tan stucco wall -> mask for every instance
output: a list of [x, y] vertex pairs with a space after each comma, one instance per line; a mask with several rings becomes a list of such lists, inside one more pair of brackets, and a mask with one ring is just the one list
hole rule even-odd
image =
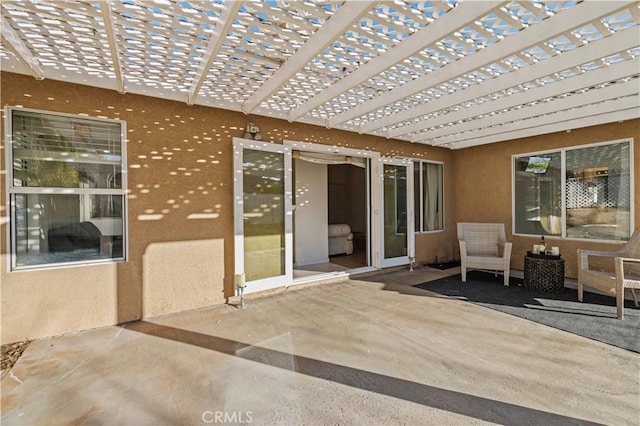
[[[445, 182], [453, 181], [452, 151], [261, 117], [153, 98], [47, 80], [39, 81], [27, 76], [9, 73], [1, 73], [1, 106], [13, 106], [126, 120], [128, 133], [129, 231], [129, 262], [112, 265], [88, 266], [50, 270], [7, 273], [6, 218], [1, 222], [1, 263], [2, 343], [55, 335], [96, 327], [115, 324], [168, 313], [220, 304], [233, 294], [233, 224], [232, 137], [243, 137], [246, 122], [253, 121], [260, 127], [264, 140], [279, 143], [286, 139], [374, 150], [386, 155], [410, 156], [445, 162]], [[454, 243], [455, 225], [451, 214], [447, 219], [447, 232], [417, 236], [417, 261], [428, 261], [436, 254], [441, 258], [450, 253]], [[2, 169], [1, 214], [6, 216], [4, 116], [2, 122]], [[447, 211], [452, 212], [452, 190], [445, 199]], [[207, 219], [194, 219], [193, 215], [203, 213]]]
[[[455, 227], [456, 221], [478, 221], [503, 222], [514, 245], [512, 267], [522, 269], [524, 253], [537, 238], [512, 237], [511, 232], [511, 155], [521, 153], [631, 137], [635, 138], [635, 177], [639, 178], [640, 150], [638, 146], [640, 120], [595, 127], [454, 151], [261, 117], [140, 96], [47, 80], [41, 81], [13, 73], [1, 73], [1, 106], [14, 106], [126, 120], [128, 133], [129, 225], [129, 262], [112, 265], [90, 266], [12, 273], [7, 273], [6, 218], [1, 223], [1, 343], [55, 335], [174, 312], [220, 304], [233, 294], [233, 224], [232, 137], [242, 137], [246, 123], [252, 121], [260, 127], [264, 140], [279, 143], [286, 139], [366, 149], [379, 152], [383, 155], [412, 157], [444, 162], [445, 232], [416, 235], [417, 263], [432, 262], [436, 257], [445, 260], [459, 257]], [[556, 241], [567, 261], [567, 276], [576, 277], [575, 249], [579, 246], [611, 249], [611, 245]], [[6, 216], [4, 118], [2, 132], [1, 215]], [[635, 223], [640, 225], [639, 184], [635, 185]], [[194, 219], [192, 215], [205, 213], [206, 219]]]
[[[511, 165], [512, 155], [548, 150], [549, 151], [567, 147], [630, 138], [634, 138], [634, 163], [635, 183], [634, 204], [635, 212], [634, 219], [636, 229], [640, 224], [640, 170], [640, 120], [636, 119], [625, 122], [603, 125], [505, 142], [479, 146], [456, 151], [454, 155], [455, 181], [454, 201], [456, 221], [501, 222], [506, 225], [508, 238], [513, 242], [511, 268], [523, 270], [525, 252], [538, 242], [539, 237], [512, 236], [512, 208]], [[565, 275], [572, 278], [577, 278], [577, 248], [586, 248], [608, 250], [616, 248], [616, 244], [589, 243], [584, 241], [566, 240], [547, 238], [553, 246], [558, 246], [565, 261]]]

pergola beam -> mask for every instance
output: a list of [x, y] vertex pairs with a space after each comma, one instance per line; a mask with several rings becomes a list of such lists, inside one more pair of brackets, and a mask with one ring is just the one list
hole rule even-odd
[[[388, 104], [398, 101], [472, 71], [481, 67], [522, 51], [526, 48], [548, 40], [556, 35], [567, 31], [567, 28], [575, 28], [597, 18], [625, 7], [634, 1], [624, 2], [584, 2], [569, 10], [565, 13], [561, 12], [540, 23], [524, 29], [517, 34], [492, 45], [472, 55], [466, 56], [455, 63], [441, 68], [414, 80], [392, 91], [330, 119], [330, 125], [336, 125], [378, 109]], [[423, 115], [420, 107], [386, 117], [361, 126], [360, 132], [366, 133]], [[571, 52], [565, 52], [561, 56]], [[501, 80], [506, 76], [501, 76]]]
[[235, 17], [242, 5], [242, 1], [225, 1], [223, 8], [220, 14], [219, 18], [208, 42], [205, 53], [199, 64], [198, 69], [195, 75], [191, 86], [187, 95], [187, 105], [193, 105], [198, 97], [199, 92], [216, 57], [225, 39], [227, 34], [233, 23]]
[[105, 1], [99, 3], [105, 29], [108, 41], [109, 48], [112, 60], [116, 81], [116, 90], [121, 94], [125, 93], [124, 81], [118, 51], [118, 44], [113, 23], [111, 6], [109, 1]]
[[479, 138], [472, 137], [458, 142], [452, 143], [451, 149], [459, 149], [474, 146], [499, 142], [507, 140], [512, 140], [552, 133], [571, 130], [586, 127], [596, 126], [609, 123], [640, 118], [640, 108], [637, 104], [638, 100], [635, 98], [636, 105], [626, 109], [615, 109], [612, 111], [603, 111], [602, 108], [595, 108], [592, 115], [586, 115], [575, 113], [573, 118], [567, 114], [563, 114], [563, 118], [558, 117], [551, 123], [545, 125], [536, 123], [532, 126], [525, 129], [521, 129], [512, 131], [507, 131]]
[[[289, 120], [295, 120], [312, 110], [335, 98], [386, 70], [398, 63], [422, 50], [427, 46], [443, 38], [454, 30], [471, 22], [481, 16], [488, 13], [503, 2], [491, 1], [483, 1], [479, 2], [467, 2], [458, 6], [422, 29], [357, 69], [308, 101], [291, 111]], [[329, 119], [327, 124], [331, 127], [345, 120], [338, 120]]]
[[[531, 123], [535, 126], [549, 124], [547, 121], [555, 122], [558, 118], [557, 114], [563, 114], [570, 116], [576, 112], [589, 111], [602, 112], [603, 108], [613, 106], [616, 99], [621, 98], [621, 104], [617, 104], [619, 109], [627, 109], [633, 106], [628, 102], [638, 101], [638, 94], [637, 89], [638, 83], [635, 79], [626, 82], [548, 102], [524, 108], [511, 110], [507, 112], [457, 125], [448, 131], [448, 135], [438, 137], [431, 143], [427, 141], [434, 139], [427, 135], [423, 140], [432, 145], [438, 146], [458, 141], [461, 136], [467, 139], [468, 132], [473, 132], [473, 138], [488, 136], [496, 133], [496, 129], [500, 129], [500, 132], [509, 131], [526, 128], [526, 123]], [[552, 114], [546, 114], [550, 109], [559, 112]], [[496, 120], [506, 124], [496, 124]]]
[[[618, 52], [637, 47], [637, 33], [637, 27], [633, 27], [597, 41], [546, 60], [501, 76], [485, 82], [440, 98], [402, 113], [396, 114], [398, 122], [408, 120], [425, 115], [485, 96], [568, 69], [577, 65], [587, 63]], [[391, 132], [386, 136], [392, 137], [407, 133], [403, 128], [410, 126], [405, 126]], [[382, 127], [376, 124], [360, 129], [365, 133]], [[424, 127], [430, 127], [428, 122]]]
[[[640, 58], [637, 58], [592, 71], [586, 72], [579, 76], [573, 77], [551, 84], [544, 85], [495, 100], [483, 103], [472, 108], [463, 109], [429, 119], [427, 123], [416, 123], [396, 129], [391, 137], [397, 137], [404, 134], [416, 132], [426, 128], [431, 128], [450, 123], [454, 123], [493, 112], [513, 108], [540, 99], [544, 99], [575, 91], [631, 76], [637, 74], [640, 67]], [[419, 142], [447, 135], [452, 131], [446, 127], [426, 131], [415, 135], [413, 141]], [[496, 120], [504, 116], [501, 114], [493, 119]], [[466, 123], [454, 125], [463, 127]]]
[[[243, 111], [247, 114], [252, 112], [266, 99], [276, 92], [310, 62], [332, 42], [343, 35], [346, 30], [374, 5], [370, 2], [349, 0], [323, 25], [268, 79], [243, 105]], [[296, 118], [289, 116], [292, 121]]]
[[45, 79], [45, 75], [37, 59], [22, 40], [17, 32], [12, 27], [8, 21], [4, 16], [0, 15], [1, 36], [6, 43], [6, 47], [28, 68], [32, 76], [39, 80]]

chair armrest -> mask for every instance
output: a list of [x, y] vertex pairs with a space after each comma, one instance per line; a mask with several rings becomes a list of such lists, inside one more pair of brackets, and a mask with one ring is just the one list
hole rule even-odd
[[590, 256], [614, 257], [616, 256], [617, 252], [615, 251], [605, 251], [591, 250], [579, 249], [581, 253]]
[[595, 250], [577, 249], [578, 259], [578, 269], [587, 270], [589, 269], [589, 256], [608, 257], [612, 258], [616, 257], [617, 251], [603, 251]]
[[621, 257], [617, 257], [617, 259], [619, 259], [623, 261], [624, 262], [635, 263], [639, 263], [640, 265], [640, 259], [636, 258], [629, 258]]
[[466, 256], [466, 243], [464, 240], [460, 239], [458, 240], [460, 248], [460, 252], [461, 256]]
[[633, 258], [615, 257], [614, 260], [615, 271], [617, 280], [623, 280], [619, 282], [623, 282], [625, 278], [624, 263], [635, 263], [640, 264], [640, 259]]
[[506, 259], [510, 258], [512, 250], [512, 242], [501, 242], [499, 243], [498, 244], [500, 257]]

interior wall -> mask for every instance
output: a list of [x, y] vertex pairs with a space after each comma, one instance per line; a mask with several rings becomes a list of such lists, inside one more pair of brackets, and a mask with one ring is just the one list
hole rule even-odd
[[295, 203], [296, 207], [294, 213], [294, 265], [299, 266], [329, 262], [328, 235], [327, 180], [327, 165], [295, 159]]
[[367, 196], [365, 183], [366, 169], [348, 164], [341, 164], [339, 165], [329, 165], [328, 170], [329, 200], [329, 223], [336, 224], [340, 224], [344, 223], [349, 224], [353, 233], [359, 233], [366, 234], [367, 230], [366, 221], [366, 200]]
[[333, 165], [328, 167], [328, 219], [330, 224], [341, 224], [348, 223], [348, 194], [347, 165]]
[[349, 196], [349, 201], [348, 220], [354, 233], [366, 234], [367, 232], [366, 210], [367, 206], [366, 181], [366, 169], [354, 166], [349, 166], [349, 176], [348, 180]]
[[[8, 273], [7, 268], [7, 219], [0, 223], [1, 283], [1, 343], [50, 336], [141, 319], [145, 317], [220, 304], [234, 294], [233, 160], [232, 137], [243, 137], [246, 124], [252, 122], [259, 126], [264, 141], [280, 143], [285, 139], [374, 151], [386, 156], [404, 156], [445, 162], [445, 171], [453, 156], [450, 150], [297, 123], [177, 102], [49, 80], [39, 81], [30, 76], [1, 72], [0, 77], [0, 101], [3, 106], [14, 106], [66, 113], [125, 120], [127, 125], [129, 261], [115, 264]], [[417, 237], [417, 261], [425, 260], [446, 241], [455, 241], [455, 225], [452, 216], [448, 216], [445, 233]], [[4, 166], [5, 131], [2, 119], [1, 214], [7, 215]], [[450, 214], [453, 204], [448, 193], [445, 201]]]
[[[618, 123], [608, 124], [504, 142], [473, 147], [454, 151], [453, 164], [455, 171], [453, 183], [455, 187], [453, 202], [455, 206], [455, 222], [500, 222], [505, 224], [508, 237], [513, 243], [512, 268], [522, 270], [524, 266], [524, 257], [533, 244], [539, 241], [540, 236], [512, 236], [512, 176], [512, 155], [541, 151], [550, 151], [573, 146], [611, 141], [628, 138], [634, 138], [634, 158], [635, 190], [633, 195], [635, 212], [634, 219], [636, 228], [640, 227], [640, 170], [640, 120], [636, 119]], [[595, 243], [582, 240], [564, 240], [552, 237], [545, 237], [552, 246], [558, 246], [565, 261], [565, 275], [577, 279], [577, 248], [604, 250], [614, 250], [617, 244]]]

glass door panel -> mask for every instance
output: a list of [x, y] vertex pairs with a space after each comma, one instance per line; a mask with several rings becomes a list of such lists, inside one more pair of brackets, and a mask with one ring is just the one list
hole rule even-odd
[[235, 151], [235, 178], [234, 192], [235, 196], [236, 246], [235, 250], [236, 266], [236, 276], [241, 275], [246, 283], [245, 293], [289, 285], [292, 277], [292, 257], [290, 159], [281, 145], [237, 139], [234, 141]]
[[383, 240], [382, 249], [383, 257], [381, 267], [408, 264], [413, 256], [414, 242], [413, 199], [413, 174], [411, 162], [395, 159], [382, 159], [382, 184]]
[[284, 155], [280, 153], [266, 153], [262, 151], [250, 149], [243, 149], [243, 213], [244, 237], [245, 279], [249, 281], [284, 275], [285, 268], [284, 162]]
[[384, 222], [384, 258], [394, 258], [408, 255], [407, 250], [407, 213], [406, 190], [407, 184], [406, 167], [385, 164], [383, 169], [384, 177], [384, 214], [383, 218]]

